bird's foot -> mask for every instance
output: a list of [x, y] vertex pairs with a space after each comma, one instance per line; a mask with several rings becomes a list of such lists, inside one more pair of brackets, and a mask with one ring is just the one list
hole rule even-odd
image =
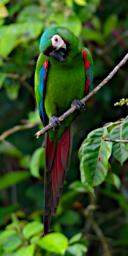
[[54, 131], [60, 124], [60, 122], [58, 117], [54, 116], [53, 116], [50, 118], [50, 122], [49, 122], [51, 126], [53, 129]]
[[71, 105], [72, 106], [70, 107], [75, 106], [77, 110], [85, 110], [85, 104], [80, 101], [81, 100], [75, 99], [74, 99]]

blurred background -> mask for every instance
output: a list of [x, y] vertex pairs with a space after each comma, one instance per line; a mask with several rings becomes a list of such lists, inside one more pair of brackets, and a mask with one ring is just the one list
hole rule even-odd
[[[92, 54], [94, 62], [94, 67], [93, 71], [94, 75], [94, 88], [105, 77], [124, 56], [128, 47], [128, 4], [127, 0], [120, 1], [116, 0], [107, 1], [103, 0], [38, 0], [26, 0], [18, 1], [0, 0], [0, 135], [0, 231], [0, 256], [17, 256], [64, 255], [68, 256], [72, 255], [81, 256], [86, 255], [93, 256], [101, 255], [108, 256], [113, 255], [128, 256], [128, 212], [128, 164], [127, 162], [122, 166], [116, 161], [112, 159], [113, 167], [114, 172], [118, 175], [118, 180], [121, 184], [120, 189], [114, 186], [105, 182], [95, 190], [95, 198], [84, 190], [80, 181], [79, 166], [78, 158], [72, 161], [67, 180], [66, 180], [62, 199], [52, 225], [53, 230], [59, 233], [57, 240], [60, 239], [60, 248], [54, 248], [52, 252], [49, 251], [51, 240], [46, 243], [37, 243], [41, 237], [43, 227], [41, 223], [43, 215], [43, 185], [44, 151], [41, 147], [43, 137], [37, 140], [34, 135], [42, 127], [36, 110], [34, 90], [34, 74], [36, 62], [39, 52], [39, 40], [41, 35], [45, 28], [51, 25], [56, 24], [60, 26], [66, 26], [78, 36], [83, 45], [89, 48]], [[85, 124], [84, 131], [84, 135], [98, 127], [102, 127], [105, 123], [115, 121], [126, 116], [128, 110], [127, 106], [119, 107], [114, 107], [114, 103], [118, 101], [122, 98], [128, 97], [128, 85], [127, 64], [118, 73], [90, 102], [80, 127]], [[75, 154], [77, 157], [78, 151], [77, 146], [75, 149]], [[76, 144], [78, 145], [76, 134]], [[68, 245], [65, 245], [68, 240]]]

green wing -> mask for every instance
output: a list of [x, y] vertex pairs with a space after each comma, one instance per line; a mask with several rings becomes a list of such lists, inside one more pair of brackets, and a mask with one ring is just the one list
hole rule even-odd
[[46, 85], [46, 80], [48, 72], [48, 61], [43, 54], [40, 54], [38, 58], [36, 67], [35, 76], [35, 91], [37, 106], [39, 111], [40, 117], [42, 121], [43, 125], [46, 125], [48, 121], [48, 118], [45, 111], [44, 103], [45, 99]]

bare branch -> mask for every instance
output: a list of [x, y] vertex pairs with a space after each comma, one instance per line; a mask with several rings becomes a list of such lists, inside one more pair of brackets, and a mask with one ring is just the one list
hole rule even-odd
[[[128, 52], [124, 57], [118, 64], [109, 74], [95, 89], [82, 99], [81, 98], [81, 102], [85, 104], [88, 100], [94, 96], [98, 91], [108, 83], [117, 72], [128, 60]], [[73, 106], [70, 108], [59, 117], [59, 121], [61, 122], [76, 110], [76, 108], [77, 107]], [[36, 138], [38, 138], [50, 129], [52, 128], [52, 126], [49, 122], [49, 124], [35, 134]]]
[[0, 135], [0, 141], [2, 141], [8, 137], [10, 135], [16, 132], [23, 130], [32, 128], [36, 126], [38, 124], [36, 123], [28, 123], [21, 125], [17, 125], [7, 130]]
[[89, 216], [88, 219], [90, 221], [92, 228], [96, 234], [99, 239], [100, 243], [101, 242], [103, 250], [103, 254], [101, 255], [106, 256], [112, 256], [110, 252], [110, 251], [107, 238], [105, 237], [103, 232], [102, 230], [93, 218], [94, 217]]
[[119, 143], [128, 143], [128, 139], [116, 139], [106, 138], [102, 138], [102, 140], [110, 142]]

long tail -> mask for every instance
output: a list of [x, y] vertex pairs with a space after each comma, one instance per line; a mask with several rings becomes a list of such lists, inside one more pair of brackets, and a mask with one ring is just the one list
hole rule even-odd
[[71, 143], [70, 132], [70, 128], [67, 128], [60, 138], [58, 143], [57, 144], [56, 139], [52, 140], [50, 138], [48, 133], [46, 136], [46, 164], [45, 185], [45, 203], [44, 224], [44, 234], [46, 234], [49, 232], [51, 220], [52, 215], [54, 214], [58, 204], [61, 193], [63, 186], [65, 176], [65, 172], [67, 168], [70, 152]]

